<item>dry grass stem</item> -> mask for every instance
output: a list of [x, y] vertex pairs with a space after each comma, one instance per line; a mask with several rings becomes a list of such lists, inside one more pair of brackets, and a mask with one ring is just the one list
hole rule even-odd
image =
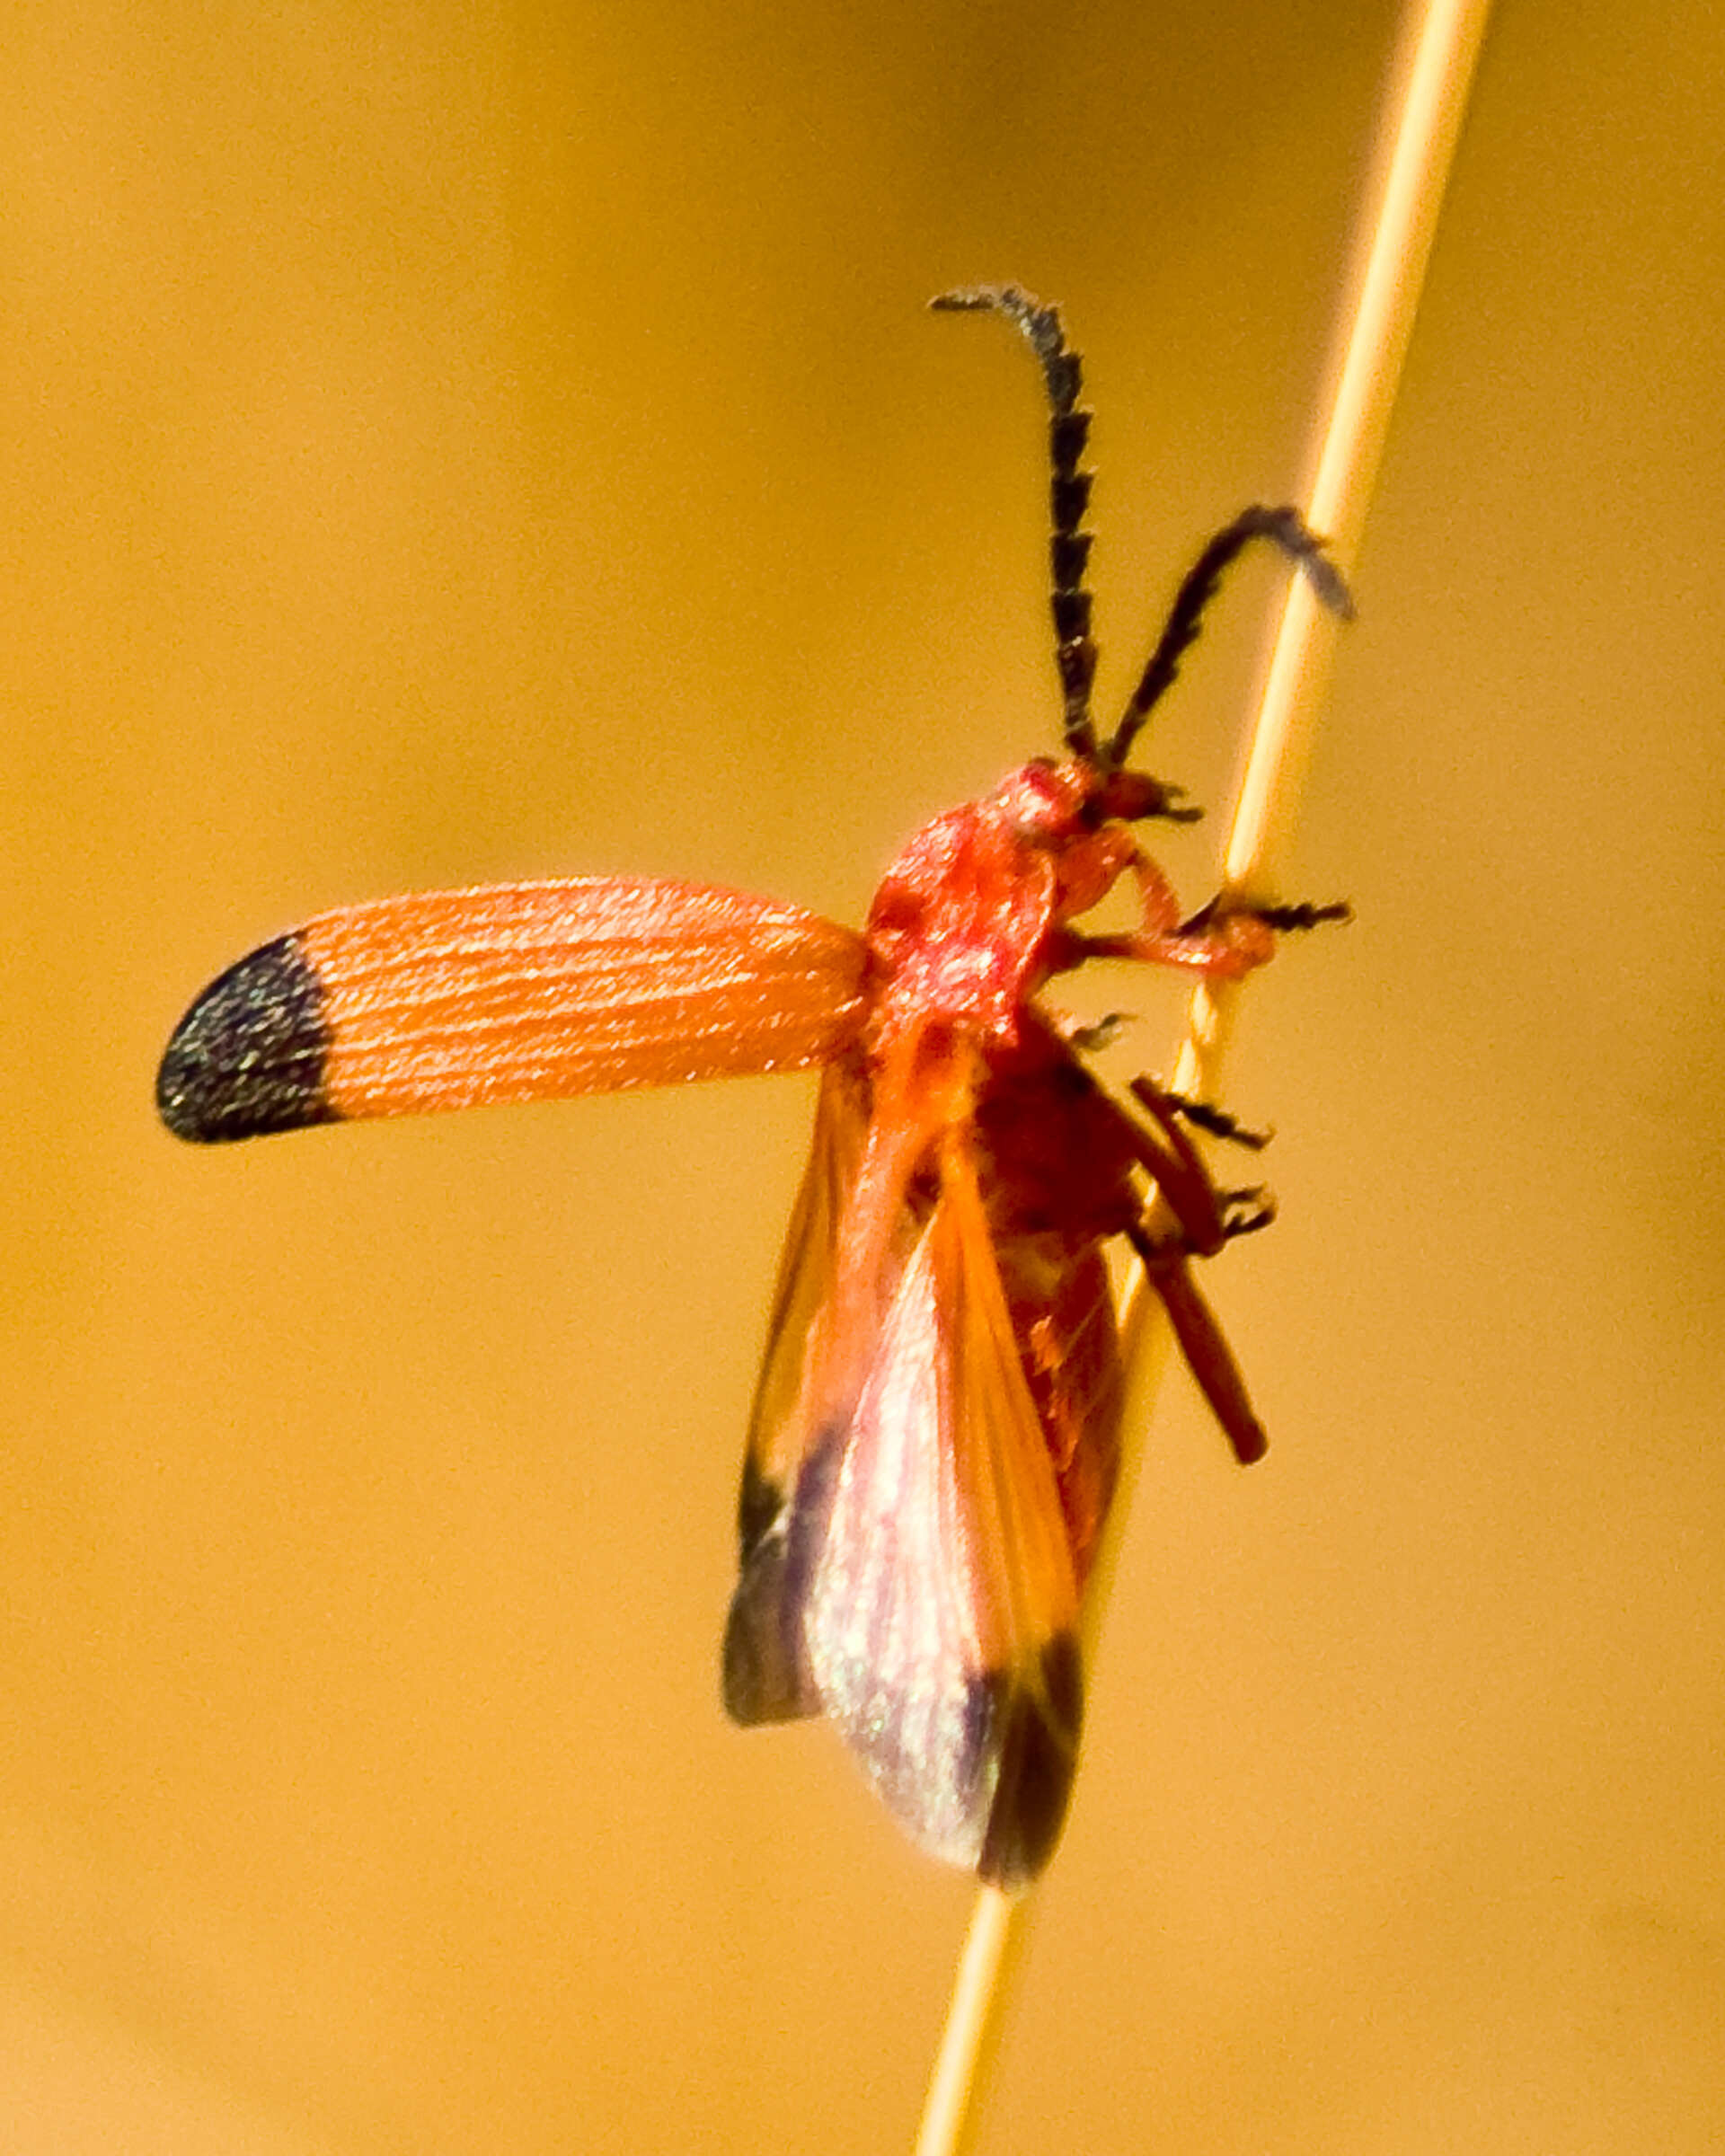
[[[1339, 333], [1308, 463], [1302, 508], [1346, 570], [1357, 552], [1488, 13], [1490, 0], [1416, 0], [1409, 9], [1389, 84], [1347, 287], [1338, 314]], [[1243, 897], [1268, 897], [1294, 822], [1314, 711], [1327, 676], [1332, 629], [1305, 579], [1294, 575], [1263, 667], [1222, 867], [1223, 888]], [[1010, 1967], [1022, 1948], [1028, 1904], [983, 1887], [973, 1914], [916, 2146], [916, 2156], [957, 2156], [970, 2145], [987, 2062], [997, 2042]], [[1239, 991], [1199, 987], [1172, 1082], [1181, 1091], [1213, 1097], [1231, 1035]], [[1128, 1431], [1144, 1429], [1167, 1353], [1169, 1330], [1137, 1279], [1124, 1316], [1128, 1362]], [[1087, 1594], [1086, 1630], [1093, 1639], [1106, 1599], [1142, 1447], [1129, 1445], [1105, 1547]]]

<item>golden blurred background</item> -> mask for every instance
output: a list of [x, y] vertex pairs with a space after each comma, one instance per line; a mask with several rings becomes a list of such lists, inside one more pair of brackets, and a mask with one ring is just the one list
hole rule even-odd
[[[1006, 330], [922, 313], [943, 285], [1011, 277], [1062, 301], [1090, 367], [1106, 706], [1210, 527], [1294, 484], [1393, 18], [1389, 5], [574, 4], [209, 7], [14, 9], [5, 128], [6, 1149], [0, 2149], [187, 2155], [901, 2149], [912, 2133], [969, 1894], [904, 1845], [826, 1731], [734, 1732], [715, 1697], [742, 1421], [813, 1095], [796, 1079], [186, 1151], [153, 1118], [154, 1062], [185, 1001], [240, 951], [315, 909], [395, 889], [541, 874], [656, 871], [739, 884], [854, 920], [907, 830], [1052, 740], [1039, 385]], [[1166, 2156], [1716, 2150], [1725, 2131], [1721, 1038], [1725, 19], [1698, 0], [1502, 11], [1488, 46], [1362, 557], [1288, 889], [1354, 898], [1358, 925], [1291, 948], [1248, 1001], [1231, 1103], [1274, 1124], [1281, 1222], [1210, 1275], [1273, 1435], [1270, 1461], [1241, 1476], [1183, 1378], [1160, 1409], [1098, 1667], [1075, 1815], [1045, 1888], [984, 2147]], [[1252, 658], [1280, 571], [1243, 569], [1155, 737], [1154, 765], [1224, 807]], [[1163, 1062], [1179, 992], [1131, 984]], [[1163, 851], [1192, 894], [1210, 871], [1202, 832]]]

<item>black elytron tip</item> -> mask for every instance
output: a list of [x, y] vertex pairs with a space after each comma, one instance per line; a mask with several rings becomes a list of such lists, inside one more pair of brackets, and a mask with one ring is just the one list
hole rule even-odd
[[156, 1101], [163, 1120], [175, 1135], [198, 1144], [228, 1141], [339, 1119], [324, 1091], [330, 1038], [319, 976], [294, 934], [256, 950], [217, 978], [197, 998], [172, 1034], [157, 1075]]

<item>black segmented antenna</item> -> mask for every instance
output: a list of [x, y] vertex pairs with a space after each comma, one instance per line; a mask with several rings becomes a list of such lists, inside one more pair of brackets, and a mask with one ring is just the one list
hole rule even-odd
[[1320, 601], [1342, 619], [1351, 619], [1354, 608], [1346, 582], [1323, 552], [1323, 542], [1313, 534], [1295, 508], [1250, 507], [1208, 542], [1180, 586], [1165, 625], [1117, 729], [1099, 754], [1105, 768], [1120, 769], [1146, 718], [1177, 677], [1180, 659], [1199, 633], [1202, 614], [1227, 568], [1255, 538], [1270, 539], [1306, 574]]
[[[1064, 740], [1070, 752], [1108, 772], [1120, 769], [1148, 715], [1177, 677], [1180, 660], [1199, 633], [1202, 615], [1227, 568], [1255, 538], [1275, 543], [1309, 579], [1320, 601], [1343, 620], [1353, 617], [1352, 601], [1344, 579], [1296, 508], [1253, 506], [1209, 540], [1177, 590], [1169, 617], [1119, 725], [1105, 745], [1098, 742], [1089, 707], [1098, 653], [1091, 634], [1092, 600], [1084, 579], [1093, 536], [1083, 529], [1094, 475], [1079, 468], [1092, 416], [1077, 403], [1082, 386], [1081, 356], [1067, 345], [1057, 309], [1013, 285], [962, 287], [939, 295], [928, 304], [936, 311], [995, 313], [1011, 321], [1025, 336], [1041, 365], [1050, 411], [1052, 610], [1056, 633], [1056, 655], [1065, 702]], [[1196, 812], [1164, 808], [1181, 821]]]
[[1091, 634], [1092, 599], [1084, 579], [1093, 536], [1082, 529], [1094, 476], [1078, 467], [1090, 431], [1092, 413], [1077, 405], [1083, 380], [1081, 357], [1067, 346], [1058, 311], [1013, 285], [966, 287], [938, 295], [929, 304], [936, 311], [998, 313], [1013, 323], [1029, 340], [1042, 367], [1049, 407], [1052, 603], [1057, 666], [1065, 703], [1065, 743], [1075, 755], [1093, 762], [1100, 753], [1089, 707], [1098, 653]]

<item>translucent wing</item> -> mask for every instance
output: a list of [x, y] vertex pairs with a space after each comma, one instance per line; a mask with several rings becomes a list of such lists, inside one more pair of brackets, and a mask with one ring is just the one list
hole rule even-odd
[[739, 1512], [740, 1570], [728, 1620], [723, 1653], [723, 1699], [731, 1719], [747, 1726], [818, 1712], [801, 1644], [801, 1607], [807, 1586], [807, 1523], [792, 1541], [799, 1471], [835, 1409], [821, 1387], [819, 1348], [833, 1312], [840, 1224], [854, 1189], [866, 1131], [866, 1084], [860, 1073], [844, 1060], [824, 1071], [810, 1154], [787, 1233], [749, 1427]]
[[330, 1121], [562, 1097], [722, 1075], [800, 1068], [827, 1060], [853, 1039], [862, 1021], [862, 940], [813, 914], [723, 888], [660, 879], [599, 879], [526, 883], [394, 898], [328, 913], [250, 954], [203, 992], [174, 1031], [158, 1075], [157, 1103], [171, 1129], [190, 1140], [224, 1140]]
[[1053, 1463], [1022, 1366], [963, 1128], [942, 1142], [938, 1198], [897, 1284], [859, 1399], [846, 1426], [822, 1437], [802, 1467], [789, 1544], [800, 1587], [802, 1650], [812, 1692], [902, 1825], [931, 1851], [1008, 1887], [1022, 1884], [1045, 1864], [1059, 1832], [1074, 1770], [1082, 1703], [1074, 1563]]

